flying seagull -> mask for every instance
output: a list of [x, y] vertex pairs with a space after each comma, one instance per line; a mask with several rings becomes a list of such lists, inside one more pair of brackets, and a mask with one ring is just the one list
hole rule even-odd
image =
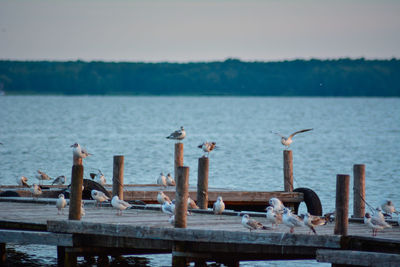
[[290, 145], [293, 141], [292, 139], [296, 134], [305, 132], [313, 130], [312, 128], [310, 129], [305, 129], [298, 131], [297, 131], [293, 133], [288, 137], [286, 137], [281, 134], [277, 132], [270, 132], [279, 135], [281, 138], [281, 143], [288, 149]]

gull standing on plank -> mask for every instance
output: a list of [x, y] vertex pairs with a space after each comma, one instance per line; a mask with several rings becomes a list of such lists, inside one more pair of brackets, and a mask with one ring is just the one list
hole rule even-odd
[[73, 147], [73, 155], [79, 158], [83, 158], [82, 159], [92, 155], [92, 154], [87, 151], [86, 148], [81, 147], [78, 143], [74, 143], [74, 144], [70, 146]]
[[180, 128], [180, 130], [178, 130], [172, 133], [167, 137], [165, 138], [170, 139], [177, 140], [179, 141], [184, 139], [186, 135], [186, 133], [182, 125]]
[[390, 200], [384, 200], [381, 205], [382, 211], [389, 216], [392, 217], [392, 213], [399, 214], [398, 210], [397, 212], [394, 205], [392, 201]]
[[210, 152], [215, 148], [216, 144], [216, 142], [205, 142], [201, 144], [197, 147], [200, 148], [203, 150], [203, 151], [208, 153], [207, 156], [208, 157]]
[[166, 201], [162, 204], [162, 209], [163, 213], [167, 214], [171, 216], [175, 214], [175, 204], [171, 202], [172, 203], [170, 203]]
[[122, 215], [122, 210], [124, 210], [133, 206], [122, 200], [120, 200], [118, 196], [114, 196], [112, 199], [111, 203], [113, 207], [117, 209], [117, 215], [123, 216]]
[[385, 228], [391, 228], [391, 225], [387, 224], [384, 220], [377, 219], [377, 218], [372, 216], [368, 213], [366, 213], [364, 217], [364, 222], [366, 225], [372, 229], [372, 236], [376, 236], [378, 231], [378, 230], [382, 230]]
[[282, 214], [285, 207], [282, 202], [282, 201], [277, 198], [271, 198], [269, 201], [269, 205], [273, 207], [275, 213], [276, 212], [278, 214]]
[[224, 204], [223, 200], [221, 196], [218, 196], [217, 200], [213, 205], [213, 210], [214, 214], [219, 215], [221, 215], [223, 212], [225, 208], [225, 202]]
[[174, 179], [169, 172], [166, 177], [166, 181], [168, 186], [175, 186], [176, 184], [175, 180]]
[[66, 178], [63, 174], [62, 176], [58, 176], [52, 183], [52, 185], [56, 184], [57, 185], [61, 185], [65, 184], [66, 180]]
[[248, 229], [249, 229], [250, 233], [252, 230], [263, 229], [268, 229], [268, 227], [264, 226], [259, 222], [253, 219], [252, 220], [248, 214], [244, 214], [241, 222], [244, 227]]
[[280, 136], [281, 138], [281, 143], [288, 149], [291, 143], [293, 142], [292, 139], [296, 134], [305, 132], [313, 130], [312, 128], [310, 129], [305, 129], [298, 131], [297, 131], [293, 133], [288, 137], [286, 137], [277, 132], [271, 132]]
[[59, 194], [58, 198], [56, 202], [56, 207], [58, 210], [58, 215], [60, 215], [60, 210], [62, 214], [64, 214], [63, 209], [66, 207], [67, 203], [63, 194]]
[[315, 227], [328, 224], [327, 223], [327, 219], [323, 217], [316, 216], [310, 215], [311, 214], [307, 212], [304, 216], [304, 220], [303, 220], [305, 225], [310, 228], [311, 232], [312, 230], [314, 234], [317, 234], [315, 228], [313, 227]]
[[282, 215], [283, 222], [286, 226], [290, 228], [290, 233], [293, 233], [295, 227], [299, 227], [304, 226], [304, 225], [303, 221], [296, 215], [290, 213], [292, 212], [287, 208], [284, 208], [283, 213], [283, 217]]
[[32, 193], [34, 198], [38, 198], [38, 196], [42, 194], [42, 189], [37, 184], [33, 184], [31, 190]]
[[266, 216], [267, 222], [271, 222], [272, 226], [273, 229], [275, 224], [276, 228], [278, 225], [282, 223], [282, 215], [279, 213], [277, 213], [275, 212], [273, 207], [272, 206], [268, 206], [266, 209]]
[[96, 205], [95, 205], [96, 207], [100, 205], [99, 204], [101, 205], [102, 202], [110, 200], [109, 199], [109, 197], [103, 192], [93, 189], [92, 191], [91, 189], [91, 196], [95, 201], [96, 199]]
[[188, 204], [188, 208], [191, 209], [199, 209], [199, 208], [195, 202], [194, 200], [189, 197], [188, 196], [188, 201], [187, 199]]
[[52, 180], [52, 178], [50, 177], [45, 173], [39, 170], [37, 170], [38, 174], [37, 173], [36, 178], [40, 181], [38, 182], [42, 181], [47, 180]]
[[17, 177], [17, 179], [16, 180], [18, 185], [21, 186], [30, 188], [30, 186], [26, 183], [28, 182], [28, 178], [24, 176], [20, 176], [22, 177]]
[[161, 205], [165, 203], [163, 202], [171, 203], [171, 201], [169, 197], [162, 192], [164, 191], [159, 191], [161, 192], [158, 192], [157, 196], [157, 200]]
[[159, 178], [157, 180], [157, 184], [159, 185], [163, 185], [161, 186], [167, 187], [167, 182], [166, 178], [163, 173], [164, 172], [161, 172]]

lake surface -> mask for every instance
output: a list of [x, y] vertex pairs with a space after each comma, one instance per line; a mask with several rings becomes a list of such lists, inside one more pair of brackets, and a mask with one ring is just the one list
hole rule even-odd
[[[29, 183], [36, 182], [35, 173], [39, 169], [54, 177], [65, 175], [69, 184], [72, 162], [71, 144], [77, 142], [86, 147], [93, 155], [84, 161], [86, 179], [93, 172], [100, 168], [109, 182], [112, 179], [113, 155], [125, 155], [124, 183], [155, 183], [160, 172], [173, 173], [174, 142], [165, 138], [173, 131], [184, 125], [188, 137], [184, 141], [185, 165], [190, 167], [190, 184], [196, 185], [198, 158], [202, 156], [202, 151], [196, 147], [205, 140], [217, 142], [218, 149], [210, 154], [209, 186], [235, 189], [272, 191], [283, 190], [283, 147], [278, 136], [270, 132], [275, 130], [287, 136], [300, 129], [311, 128], [315, 130], [294, 136], [292, 145], [294, 172], [294, 187], [309, 187], [319, 195], [325, 212], [333, 211], [335, 203], [336, 174], [352, 174], [353, 164], [366, 164], [366, 201], [375, 207], [384, 199], [390, 199], [400, 208], [400, 191], [397, 184], [400, 180], [400, 98], [282, 98], [246, 97], [101, 97], [5, 96], [0, 98], [0, 151], [0, 184], [15, 184], [15, 179], [23, 175], [29, 178]], [[170, 265], [170, 257], [155, 255], [156, 261], [150, 261], [149, 266]], [[305, 262], [304, 266], [309, 264], [323, 266], [314, 262]], [[352, 214], [352, 201], [350, 201], [350, 214]]]

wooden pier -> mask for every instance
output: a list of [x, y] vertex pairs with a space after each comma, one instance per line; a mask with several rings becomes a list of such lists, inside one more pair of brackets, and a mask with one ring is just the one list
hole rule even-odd
[[[204, 210], [193, 212], [191, 216], [187, 216], [187, 228], [174, 228], [168, 221], [169, 217], [161, 212], [157, 206], [148, 209], [143, 207], [126, 210], [122, 216], [115, 216], [116, 210], [109, 207], [95, 208], [92, 201], [85, 201], [86, 215], [79, 220], [68, 220], [67, 208], [64, 215], [57, 215], [55, 199], [42, 201], [38, 200], [34, 203], [28, 199], [16, 198], [18, 202], [10, 202], [10, 199], [3, 199], [0, 203], [0, 243], [38, 244], [53, 245], [58, 247], [59, 266], [75, 266], [77, 256], [121, 255], [138, 254], [170, 253], [186, 262], [196, 262], [196, 266], [202, 266], [208, 261], [219, 262], [229, 266], [238, 266], [240, 261], [247, 260], [302, 259], [316, 259], [322, 261], [336, 262], [344, 254], [353, 255], [351, 263], [364, 266], [362, 256], [358, 262], [354, 260], [357, 253], [369, 252], [368, 255], [374, 255], [381, 266], [398, 266], [398, 258], [400, 251], [400, 228], [394, 224], [392, 228], [379, 232], [377, 237], [371, 237], [371, 230], [361, 223], [348, 223], [348, 236], [334, 235], [334, 223], [316, 228], [318, 235], [309, 234], [309, 229], [305, 227], [297, 228], [294, 234], [290, 234], [287, 227], [280, 225], [275, 229], [251, 231], [241, 226], [241, 212], [229, 212], [221, 216], [209, 214]], [[259, 213], [250, 213], [252, 217], [266, 225], [264, 214]], [[394, 260], [397, 265], [390, 265]], [[175, 266], [182, 266], [179, 264], [171, 264]]]

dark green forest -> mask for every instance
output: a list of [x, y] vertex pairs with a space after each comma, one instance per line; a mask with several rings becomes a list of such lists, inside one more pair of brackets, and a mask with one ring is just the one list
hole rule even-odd
[[234, 59], [229, 59], [224, 61], [214, 62], [179, 63], [165, 63], [92, 62], [78, 61], [59, 62], [51, 61], [12, 61], [4, 60], [0, 61], [0, 89], [9, 95], [20, 94], [83, 95], [221, 95], [244, 96], [396, 96], [400, 96], [400, 59], [382, 60], [349, 59], [327, 60], [300, 60], [269, 62], [245, 62]]

